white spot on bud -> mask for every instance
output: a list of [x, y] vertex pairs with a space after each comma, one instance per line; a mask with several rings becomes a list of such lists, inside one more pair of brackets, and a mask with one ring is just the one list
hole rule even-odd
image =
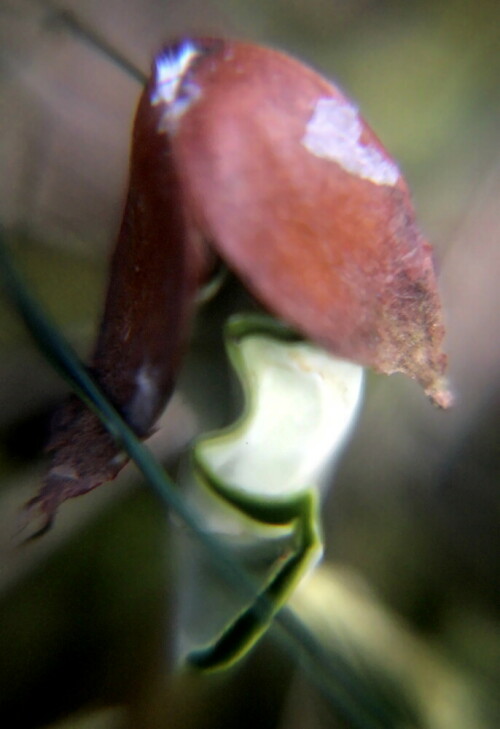
[[156, 370], [145, 361], [135, 376], [135, 391], [131, 400], [128, 404], [125, 409], [126, 416], [129, 423], [140, 432], [146, 432], [151, 425], [158, 406], [159, 394]]
[[375, 147], [361, 143], [362, 125], [356, 108], [348, 102], [332, 98], [320, 98], [316, 104], [313, 114], [306, 127], [306, 132], [301, 143], [314, 155], [337, 163], [348, 172], [379, 185], [396, 185], [400, 174], [397, 166]]
[[153, 105], [164, 104], [165, 108], [164, 114], [160, 123], [159, 131], [172, 133], [175, 129], [176, 123], [189, 107], [194, 100], [200, 96], [200, 89], [192, 82], [182, 86], [185, 76], [193, 60], [201, 53], [193, 42], [185, 41], [175, 51], [170, 49], [157, 57], [155, 64], [155, 88], [150, 100]]

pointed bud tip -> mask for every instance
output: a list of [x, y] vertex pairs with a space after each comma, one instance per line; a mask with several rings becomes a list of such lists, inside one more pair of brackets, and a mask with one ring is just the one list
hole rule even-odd
[[448, 409], [454, 404], [454, 396], [449, 384], [447, 378], [442, 376], [436, 380], [429, 386], [424, 388], [427, 395], [434, 404], [441, 409]]

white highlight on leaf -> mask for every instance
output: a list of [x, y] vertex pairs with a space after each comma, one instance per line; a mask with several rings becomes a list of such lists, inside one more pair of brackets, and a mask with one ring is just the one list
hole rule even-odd
[[187, 84], [182, 90], [182, 94], [179, 94], [183, 80], [193, 60], [201, 53], [192, 41], [187, 40], [175, 51], [169, 50], [157, 58], [155, 64], [156, 80], [155, 89], [150, 101], [154, 105], [165, 104], [166, 107], [159, 131], [173, 131], [176, 122], [200, 94], [199, 88], [193, 83]]
[[348, 172], [379, 185], [396, 185], [400, 175], [398, 167], [384, 156], [376, 147], [363, 144], [360, 140], [363, 128], [356, 107], [346, 101], [333, 98], [320, 98], [316, 104], [313, 114], [307, 125], [302, 144], [315, 156], [336, 162]]

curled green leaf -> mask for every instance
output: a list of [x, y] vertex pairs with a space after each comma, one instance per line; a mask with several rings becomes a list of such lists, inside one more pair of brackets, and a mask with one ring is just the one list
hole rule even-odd
[[285, 602], [297, 583], [320, 557], [322, 549], [318, 509], [319, 491], [331, 481], [333, 468], [354, 422], [362, 392], [363, 375], [361, 367], [335, 357], [309, 342], [299, 340], [284, 327], [267, 318], [240, 316], [232, 319], [226, 327], [226, 348], [245, 395], [243, 412], [236, 422], [223, 430], [203, 437], [195, 444], [192, 461], [195, 487], [193, 498], [203, 514], [209, 529], [237, 544], [245, 543], [249, 547], [267, 538], [271, 544], [278, 538], [284, 540], [282, 552], [273, 557], [269, 576], [265, 578], [257, 598], [225, 626], [211, 644], [190, 654], [190, 663], [207, 670], [225, 667], [244, 655], [265, 631], [274, 614]]

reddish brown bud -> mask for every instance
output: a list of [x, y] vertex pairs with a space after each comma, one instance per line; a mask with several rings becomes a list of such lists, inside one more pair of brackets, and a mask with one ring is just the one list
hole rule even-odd
[[[133, 133], [129, 184], [123, 217], [111, 264], [105, 308], [91, 365], [92, 372], [108, 397], [139, 436], [147, 435], [170, 397], [183, 350], [187, 341], [197, 288], [204, 276], [209, 260], [201, 237], [192, 224], [173, 161], [169, 137], [159, 130], [162, 112], [150, 104], [150, 87], [140, 100]], [[28, 504], [28, 519], [42, 517], [42, 531], [52, 519], [59, 504], [65, 500], [86, 492], [115, 477], [128, 461], [99, 420], [83, 403], [73, 397], [64, 407], [55, 422], [48, 450], [53, 452], [52, 466], [39, 495]]]
[[[434, 402], [445, 407], [451, 402], [444, 377], [446, 359], [440, 348], [444, 333], [430, 247], [416, 226], [408, 189], [397, 166], [353, 105], [335, 85], [286, 55], [251, 44], [199, 38], [168, 46], [155, 60], [152, 77], [141, 98], [134, 128], [129, 189], [122, 224], [112, 263], [106, 306], [92, 365], [101, 386], [139, 435], [146, 435], [171, 394], [180, 354], [187, 336], [197, 284], [207, 272], [206, 240], [210, 243], [263, 305], [303, 334], [338, 355], [386, 373], [403, 372], [417, 379]], [[54, 466], [34, 506], [51, 517], [60, 502], [115, 476], [122, 466], [115, 445], [92, 413], [72, 402], [53, 439]]]
[[305, 335], [339, 355], [386, 373], [403, 372], [417, 379], [437, 405], [448, 406], [450, 398], [443, 375], [447, 361], [440, 347], [444, 333], [430, 248], [416, 226], [408, 189], [399, 169], [353, 105], [337, 87], [287, 55], [249, 44], [217, 41], [196, 41], [176, 48], [174, 53], [185, 60], [173, 94], [170, 86], [162, 101], [162, 64], [171, 64], [170, 50], [156, 60], [157, 82], [154, 98], [164, 110], [163, 128], [170, 133], [176, 165], [199, 227], [262, 303]]

